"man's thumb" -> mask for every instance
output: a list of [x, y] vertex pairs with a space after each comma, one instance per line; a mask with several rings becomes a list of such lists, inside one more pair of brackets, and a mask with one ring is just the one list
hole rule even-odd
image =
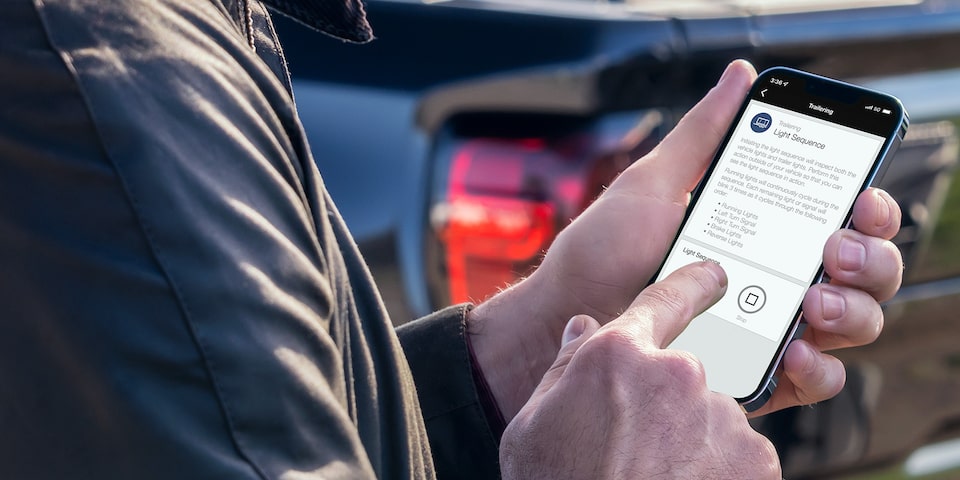
[[600, 328], [598, 321], [587, 315], [578, 315], [571, 318], [564, 329], [561, 340], [561, 347], [554, 363], [544, 375], [531, 400], [535, 401], [551, 389], [560, 378], [578, 349], [587, 340]]
[[576, 346], [570, 347], [575, 353], [580, 345], [596, 331], [601, 325], [592, 317], [588, 315], [577, 315], [569, 320], [566, 327], [563, 328], [563, 336], [560, 340], [560, 353], [572, 342], [577, 342]]
[[[587, 315], [578, 315], [571, 318], [566, 325], [562, 335], [561, 348], [558, 359], [565, 349], [571, 350], [571, 355], [578, 349], [580, 344], [588, 338], [599, 328], [599, 324], [594, 318]], [[576, 342], [576, 345], [568, 347], [572, 342]]]

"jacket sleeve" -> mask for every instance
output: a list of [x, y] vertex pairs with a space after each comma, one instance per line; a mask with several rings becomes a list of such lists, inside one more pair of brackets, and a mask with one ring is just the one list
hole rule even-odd
[[499, 479], [498, 447], [500, 443], [496, 419], [488, 420], [489, 409], [485, 410], [480, 397], [488, 392], [478, 390], [465, 331], [465, 317], [471, 306], [459, 305], [442, 310], [398, 328], [398, 334], [415, 381], [431, 447], [438, 479]]

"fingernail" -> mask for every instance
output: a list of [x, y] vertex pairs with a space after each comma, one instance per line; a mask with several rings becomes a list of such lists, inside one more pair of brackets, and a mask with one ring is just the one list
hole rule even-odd
[[890, 208], [889, 204], [887, 200], [882, 193], [877, 195], [877, 199], [878, 205], [877, 204], [878, 214], [877, 219], [876, 226], [881, 227], [888, 225], [890, 221]]
[[580, 337], [583, 333], [586, 327], [586, 320], [582, 315], [578, 315], [571, 318], [568, 322], [563, 332], [561, 347], [564, 346]]
[[866, 259], [866, 250], [863, 243], [848, 236], [844, 236], [841, 240], [839, 248], [838, 261], [839, 268], [845, 271], [859, 271], [863, 269]]
[[845, 299], [839, 294], [825, 286], [821, 291], [821, 304], [823, 319], [829, 321], [835, 320], [841, 318], [845, 312]]
[[728, 279], [725, 272], [722, 267], [715, 263], [710, 261], [704, 261], [703, 263], [705, 267], [713, 276], [720, 288], [726, 288]]

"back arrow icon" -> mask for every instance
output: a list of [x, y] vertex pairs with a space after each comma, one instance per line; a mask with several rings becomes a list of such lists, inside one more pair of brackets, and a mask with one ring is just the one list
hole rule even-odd
[[765, 93], [766, 93], [768, 89], [763, 89], [762, 91], [761, 89], [760, 95], [761, 93], [761, 97], [765, 97]]

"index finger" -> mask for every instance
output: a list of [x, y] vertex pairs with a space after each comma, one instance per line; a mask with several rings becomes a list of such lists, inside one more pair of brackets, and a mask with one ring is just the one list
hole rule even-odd
[[727, 281], [726, 274], [720, 266], [712, 262], [700, 262], [687, 265], [675, 271], [664, 279], [649, 286], [641, 292], [618, 320], [631, 323], [642, 332], [652, 345], [658, 348], [665, 348], [684, 330], [691, 320], [718, 301], [726, 293]]

